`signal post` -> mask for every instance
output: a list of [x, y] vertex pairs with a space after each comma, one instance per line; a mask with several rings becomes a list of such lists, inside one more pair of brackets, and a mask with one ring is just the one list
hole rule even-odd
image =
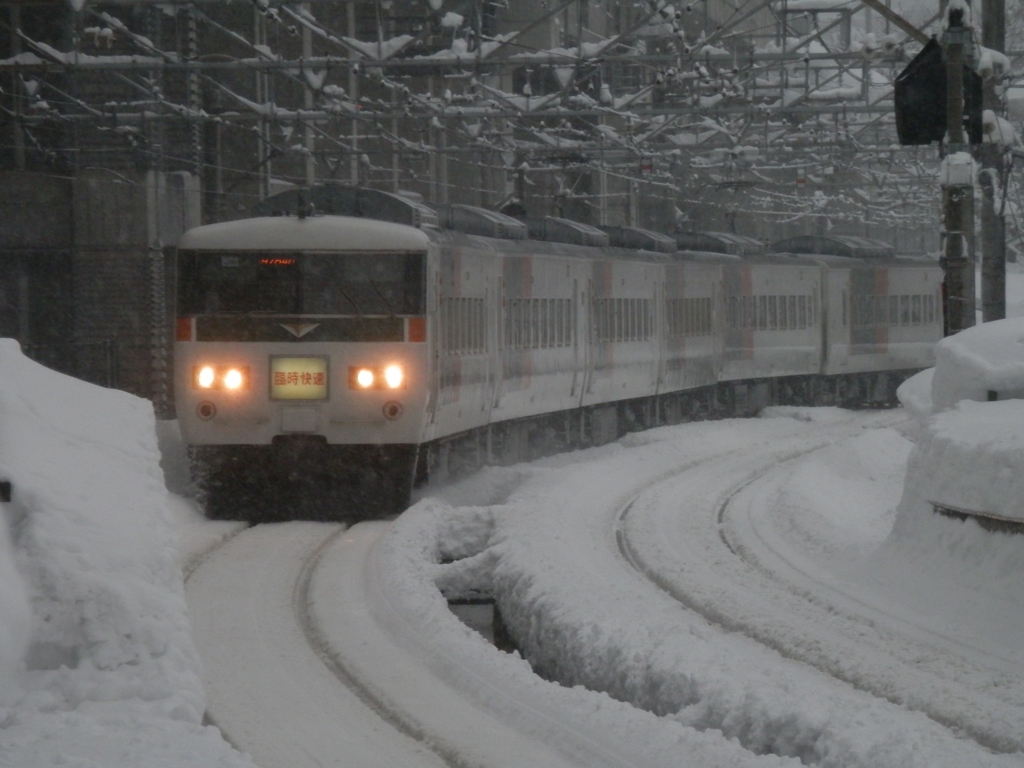
[[975, 324], [974, 227], [974, 163], [965, 139], [964, 122], [964, 67], [968, 63], [972, 44], [970, 27], [966, 26], [964, 6], [952, 1], [947, 8], [947, 25], [941, 40], [944, 55], [946, 75], [946, 126], [947, 154], [942, 163], [943, 245], [941, 263], [945, 272], [945, 335], [952, 335]]

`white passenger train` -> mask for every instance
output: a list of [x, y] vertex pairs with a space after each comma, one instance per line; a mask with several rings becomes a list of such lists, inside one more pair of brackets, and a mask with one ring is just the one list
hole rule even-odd
[[[455, 205], [444, 212], [448, 229], [422, 223], [430, 214], [413, 204], [410, 225], [353, 216], [274, 216], [197, 227], [186, 234], [179, 245], [175, 393], [178, 417], [211, 516], [261, 520], [294, 518], [339, 519], [387, 515], [403, 509], [414, 482], [487, 463], [508, 463], [563, 449], [609, 442], [626, 431], [697, 418], [750, 414], [769, 403], [862, 405], [892, 403], [895, 387], [910, 373], [933, 364], [933, 344], [942, 336], [941, 269], [934, 261], [896, 258], [870, 241], [802, 238], [776, 248], [803, 253], [749, 256], [676, 250], [676, 240], [640, 230], [605, 231], [551, 218], [537, 232], [548, 239], [527, 239], [525, 224], [500, 214]], [[839, 245], [866, 258], [830, 255]]]

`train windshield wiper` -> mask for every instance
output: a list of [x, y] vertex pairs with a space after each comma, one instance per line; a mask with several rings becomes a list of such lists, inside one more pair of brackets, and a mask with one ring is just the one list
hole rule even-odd
[[368, 279], [371, 285], [377, 294], [388, 308], [390, 316], [394, 317], [396, 313], [393, 306], [380, 289], [374, 280]]
[[349, 293], [345, 290], [344, 286], [338, 283], [338, 289], [345, 298], [349, 301], [355, 309], [358, 317], [362, 319], [363, 313], [357, 302], [349, 295]]

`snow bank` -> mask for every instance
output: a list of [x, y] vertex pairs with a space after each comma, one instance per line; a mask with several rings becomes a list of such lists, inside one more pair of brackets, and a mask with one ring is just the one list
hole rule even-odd
[[[387, 582], [381, 586], [391, 605], [423, 637], [457, 661], [457, 669], [448, 673], [460, 677], [462, 690], [478, 698], [479, 704], [515, 720], [518, 728], [550, 741], [556, 733], [559, 746], [580, 764], [672, 768], [683, 764], [714, 768], [770, 768], [774, 766], [799, 766], [798, 761], [770, 755], [757, 755], [714, 731], [704, 732], [632, 706], [600, 692], [548, 682], [537, 676], [517, 652], [503, 654], [449, 612], [445, 598], [490, 591], [493, 574], [508, 543], [495, 530], [496, 517], [518, 516], [518, 508], [499, 504], [492, 507], [453, 507], [439, 499], [424, 499], [405, 512], [379, 542], [380, 574]], [[590, 657], [595, 651], [588, 646], [588, 633], [568, 633], [559, 639], [565, 652]], [[508, 484], [508, 470], [489, 470], [487, 479], [499, 488]], [[620, 745], [615, 755], [593, 750], [593, 743]], [[529, 702], [520, 708], [501, 712], [506, 700]], [[489, 680], [500, 680], [501, 697], [495, 695]], [[523, 477], [521, 468], [514, 468], [511, 476], [520, 481]], [[536, 469], [541, 476], [552, 476], [551, 470]]]
[[931, 513], [933, 504], [961, 511], [1024, 521], [1024, 407], [1024, 318], [1015, 318], [978, 325], [940, 341], [936, 347], [936, 367], [910, 378], [897, 392], [900, 401], [918, 420], [917, 447], [908, 465], [905, 495], [901, 508], [905, 515]]
[[[838, 410], [779, 409], [768, 419], [690, 425], [641, 433], [602, 449], [557, 457], [529, 470], [514, 468], [521, 483], [505, 498], [492, 498], [489, 506], [450, 507], [438, 499], [425, 499], [400, 518], [383, 541], [381, 570], [395, 583], [387, 591], [422, 634], [467, 661], [488, 655], [504, 665], [510, 686], [532, 687], [549, 701], [562, 701], [564, 712], [589, 713], [584, 729], [622, 729], [639, 765], [662, 765], [670, 758], [670, 743], [694, 765], [725, 764], [761, 765], [796, 759], [817, 766], [909, 766], [1020, 765], [1017, 757], [993, 755], [955, 736], [925, 716], [881, 700], [791, 660], [738, 633], [726, 632], [653, 588], [626, 565], [608, 543], [615, 518], [635, 494], [692, 461], [727, 455], [757, 442], [797, 449], [805, 423], [833, 424], [844, 419]], [[460, 597], [474, 590], [492, 590], [509, 633], [537, 673], [562, 685], [545, 688], [515, 657], [503, 656], [461, 625], [447, 611], [440, 592]]]
[[[15, 766], [71, 764], [84, 768], [130, 766], [251, 766], [227, 745], [214, 728], [201, 726], [205, 705], [199, 660], [190, 637], [176, 539], [169, 512], [150, 403], [122, 392], [99, 388], [51, 371], [23, 357], [16, 342], [0, 338], [0, 475], [14, 483], [13, 503], [6, 505], [15, 559], [31, 601], [30, 642], [19, 677], [21, 698], [12, 705], [0, 730], [0, 763]], [[17, 591], [17, 581], [5, 579], [2, 627], [18, 629], [18, 611], [8, 607]], [[0, 567], [10, 559], [0, 553]]]
[[1024, 317], [980, 324], [942, 340], [936, 346], [936, 363], [932, 389], [933, 410], [938, 411], [950, 408], [963, 399], [987, 401], [989, 391], [996, 391], [1001, 399], [1024, 396]]
[[964, 400], [951, 410], [934, 415], [918, 440], [918, 447], [908, 467], [908, 481], [916, 507], [921, 500], [957, 510], [980, 513], [994, 517], [1024, 521], [1024, 400], [983, 403]]

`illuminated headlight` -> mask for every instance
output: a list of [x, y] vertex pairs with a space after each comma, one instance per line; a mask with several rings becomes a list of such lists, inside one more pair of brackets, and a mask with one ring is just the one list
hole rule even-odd
[[374, 389], [400, 389], [406, 386], [405, 374], [401, 365], [393, 364], [381, 368], [373, 367], [349, 367], [349, 388], [365, 390]]
[[403, 372], [401, 367], [397, 365], [391, 365], [384, 369], [384, 378], [388, 388], [395, 389], [401, 387], [404, 377]]
[[205, 365], [193, 367], [193, 387], [199, 389], [236, 391], [249, 389], [250, 379], [250, 370], [248, 366], [219, 366]]
[[196, 378], [199, 387], [208, 389], [212, 387], [215, 382], [215, 372], [213, 368], [209, 366], [205, 366], [200, 369]]

